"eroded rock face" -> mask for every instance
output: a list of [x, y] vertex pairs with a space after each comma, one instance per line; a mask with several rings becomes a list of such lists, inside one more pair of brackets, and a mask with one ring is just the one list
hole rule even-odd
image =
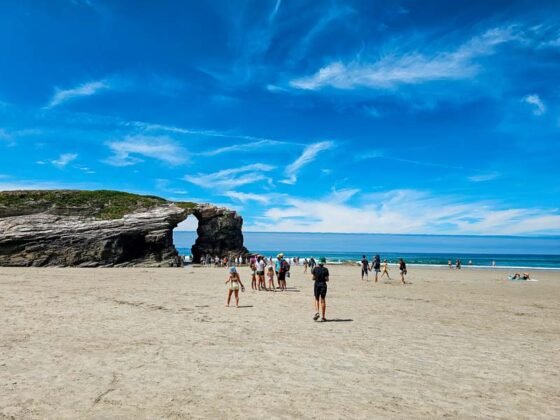
[[172, 229], [188, 215], [187, 211], [172, 205], [167, 205], [142, 212], [131, 214], [115, 220], [103, 220], [87, 219], [77, 216], [62, 216], [45, 213], [9, 217], [0, 219], [0, 265], [9, 266], [132, 266], [136, 265], [149, 266], [181, 266], [181, 261], [172, 241]]
[[[162, 266], [167, 267], [182, 266], [182, 261], [173, 243], [172, 230], [191, 214], [199, 219], [199, 239], [195, 249], [221, 256], [245, 253], [241, 231], [242, 219], [234, 212], [207, 205], [183, 206], [163, 200], [144, 202], [140, 196], [138, 207], [126, 214], [122, 214], [122, 203], [114, 199], [99, 210], [99, 200], [95, 202], [94, 212], [81, 197], [80, 208], [46, 202], [43, 196], [37, 201], [38, 191], [28, 193], [36, 195], [30, 200], [20, 200], [17, 205], [10, 205], [13, 192], [0, 192], [0, 200], [4, 193], [5, 201], [0, 201], [0, 266]], [[84, 194], [80, 192], [60, 191], [65, 201], [71, 203], [72, 194]], [[100, 219], [99, 214], [112, 216], [107, 220]], [[27, 192], [17, 192], [25, 198]]]
[[197, 230], [198, 237], [192, 249], [193, 259], [195, 263], [199, 263], [201, 258], [205, 255], [224, 257], [224, 256], [235, 257], [248, 254], [248, 250], [243, 245], [243, 240], [242, 229], [243, 219], [234, 211], [209, 205], [199, 205], [191, 211], [195, 217], [199, 220], [199, 226]]

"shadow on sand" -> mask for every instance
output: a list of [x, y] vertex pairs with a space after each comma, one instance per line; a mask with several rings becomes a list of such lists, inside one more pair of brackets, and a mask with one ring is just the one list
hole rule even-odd
[[345, 319], [336, 318], [332, 319], [328, 319], [325, 321], [322, 322], [353, 322], [353, 319]]
[[252, 305], [241, 305], [236, 308], [251, 308], [254, 306]]

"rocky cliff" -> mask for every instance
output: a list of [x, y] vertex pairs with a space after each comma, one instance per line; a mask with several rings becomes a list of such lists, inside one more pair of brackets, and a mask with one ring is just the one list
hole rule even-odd
[[246, 254], [247, 250], [243, 247], [242, 218], [234, 212], [209, 205], [170, 202], [159, 197], [145, 196], [113, 191], [86, 191], [51, 190], [47, 191], [14, 191], [0, 192], [0, 266], [178, 266], [183, 265], [174, 246], [172, 232], [179, 223], [192, 215], [199, 220], [198, 239], [192, 251], [195, 259], [207, 253], [220, 256]]

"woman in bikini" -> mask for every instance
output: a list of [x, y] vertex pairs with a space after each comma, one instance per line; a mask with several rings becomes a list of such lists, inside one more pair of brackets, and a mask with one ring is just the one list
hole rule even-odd
[[236, 302], [236, 307], [239, 307], [239, 290], [241, 287], [241, 291], [244, 291], [244, 286], [240, 279], [240, 277], [235, 267], [231, 267], [229, 270], [229, 275], [228, 280], [226, 280], [225, 284], [229, 284], [227, 296], [227, 301], [226, 305], [228, 308], [230, 303], [232, 292], [235, 296]]
[[386, 274], [389, 280], [390, 280], [389, 272], [388, 268], [388, 264], [386, 259], [385, 258], [381, 266], [382, 270], [381, 279]]

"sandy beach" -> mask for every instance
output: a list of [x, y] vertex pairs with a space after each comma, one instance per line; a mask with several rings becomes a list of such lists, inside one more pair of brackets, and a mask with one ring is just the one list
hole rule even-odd
[[413, 284], [360, 282], [360, 267], [331, 266], [327, 316], [332, 322], [313, 322], [312, 283], [301, 267], [294, 267], [286, 292], [251, 292], [248, 268], [240, 269], [247, 291], [241, 295], [241, 308], [225, 308], [225, 269], [188, 267], [181, 269], [0, 269], [0, 379], [0, 419], [23, 418], [342, 418], [556, 418], [560, 417], [560, 272], [532, 271], [538, 282], [511, 282], [503, 270], [410, 268], [408, 279]]

